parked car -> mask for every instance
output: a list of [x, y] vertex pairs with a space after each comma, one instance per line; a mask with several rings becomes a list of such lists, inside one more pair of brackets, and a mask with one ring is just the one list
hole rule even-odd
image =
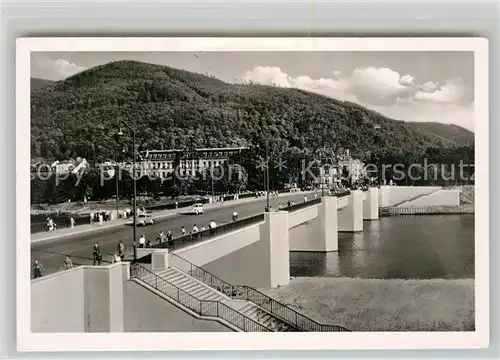
[[203, 204], [199, 203], [197, 203], [192, 206], [193, 207], [189, 210], [189, 214], [193, 214], [198, 215], [205, 213], [204, 212]]
[[142, 214], [137, 216], [136, 225], [139, 226], [143, 226], [150, 225], [154, 224], [154, 220], [150, 214]]

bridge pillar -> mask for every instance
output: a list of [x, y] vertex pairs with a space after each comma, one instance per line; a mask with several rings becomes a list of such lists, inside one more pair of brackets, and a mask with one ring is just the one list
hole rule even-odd
[[338, 218], [338, 231], [343, 232], [359, 232], [363, 231], [363, 192], [360, 190], [354, 190], [349, 197], [348, 206], [342, 209], [337, 212]]
[[391, 187], [386, 185], [382, 185], [379, 189], [379, 200], [378, 200], [380, 208], [381, 207], [386, 207], [390, 205], [390, 193]]
[[367, 198], [363, 202], [363, 220], [377, 220], [379, 217], [378, 211], [379, 203], [379, 193], [378, 188], [370, 187], [367, 192]]
[[336, 197], [327, 196], [322, 198], [322, 202], [318, 207], [318, 221], [319, 231], [313, 231], [307, 236], [296, 239], [290, 243], [290, 251], [296, 251], [325, 252], [338, 251], [338, 234], [337, 217], [338, 201]]
[[262, 258], [258, 259], [254, 259], [258, 265], [269, 269], [269, 275], [268, 279], [262, 279], [264, 286], [275, 288], [279, 286], [288, 285], [290, 278], [289, 249], [288, 212], [283, 211], [265, 213], [266, 222], [262, 225], [261, 232], [261, 238], [259, 242], [262, 250]]

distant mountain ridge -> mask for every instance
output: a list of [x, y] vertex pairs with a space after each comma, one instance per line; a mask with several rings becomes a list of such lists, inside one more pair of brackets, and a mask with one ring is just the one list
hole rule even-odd
[[423, 131], [427, 133], [435, 135], [453, 142], [459, 145], [468, 146], [474, 144], [474, 132], [454, 124], [446, 124], [435, 122], [408, 122], [409, 125], [415, 128]]
[[44, 87], [51, 85], [55, 82], [54, 81], [45, 79], [31, 77], [30, 79], [31, 81], [31, 91], [37, 90]]
[[92, 68], [63, 80], [33, 89], [31, 99], [32, 112], [31, 147], [32, 156], [48, 159], [63, 159], [79, 157], [98, 161], [112, 158], [118, 149], [126, 148], [129, 155], [131, 146], [130, 133], [124, 130], [125, 136], [119, 139], [114, 136], [122, 120], [137, 128], [139, 150], [199, 147], [216, 147], [252, 145], [268, 146], [271, 154], [298, 159], [322, 147], [351, 149], [352, 156], [363, 158], [369, 153], [378, 154], [424, 153], [428, 148], [455, 148], [471, 137], [458, 126], [429, 123], [412, 123], [394, 120], [354, 103], [334, 99], [302, 90], [250, 84], [229, 84], [215, 78], [169, 67], [133, 61], [118, 61]]

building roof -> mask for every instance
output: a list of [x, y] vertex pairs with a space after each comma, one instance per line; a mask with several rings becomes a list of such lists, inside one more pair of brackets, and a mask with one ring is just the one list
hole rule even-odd
[[[192, 149], [195, 151], [223, 151], [240, 150], [247, 149], [247, 147], [226, 147], [222, 148], [198, 148]], [[189, 152], [193, 150], [187, 149], [167, 149], [165, 150], [144, 150], [140, 152], [143, 153], [148, 153], [146, 152], [153, 153], [162, 153], [183, 152]]]

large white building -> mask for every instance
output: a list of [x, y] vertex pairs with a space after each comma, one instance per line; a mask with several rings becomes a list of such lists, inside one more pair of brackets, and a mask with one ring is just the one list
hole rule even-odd
[[207, 169], [215, 168], [225, 163], [232, 157], [239, 154], [247, 148], [245, 147], [233, 147], [231, 148], [202, 148], [190, 150], [152, 150], [141, 152], [140, 155], [141, 159], [139, 167], [140, 175], [148, 175], [162, 179], [166, 178], [177, 169], [177, 175], [184, 176], [190, 175], [195, 176], [197, 173]]
[[361, 160], [353, 158], [350, 154], [349, 150], [345, 150], [345, 152], [336, 156], [336, 163], [324, 165], [319, 168], [320, 175], [316, 182], [319, 185], [322, 181], [326, 186], [340, 185], [342, 180], [354, 183], [362, 179], [365, 175], [365, 165]]

